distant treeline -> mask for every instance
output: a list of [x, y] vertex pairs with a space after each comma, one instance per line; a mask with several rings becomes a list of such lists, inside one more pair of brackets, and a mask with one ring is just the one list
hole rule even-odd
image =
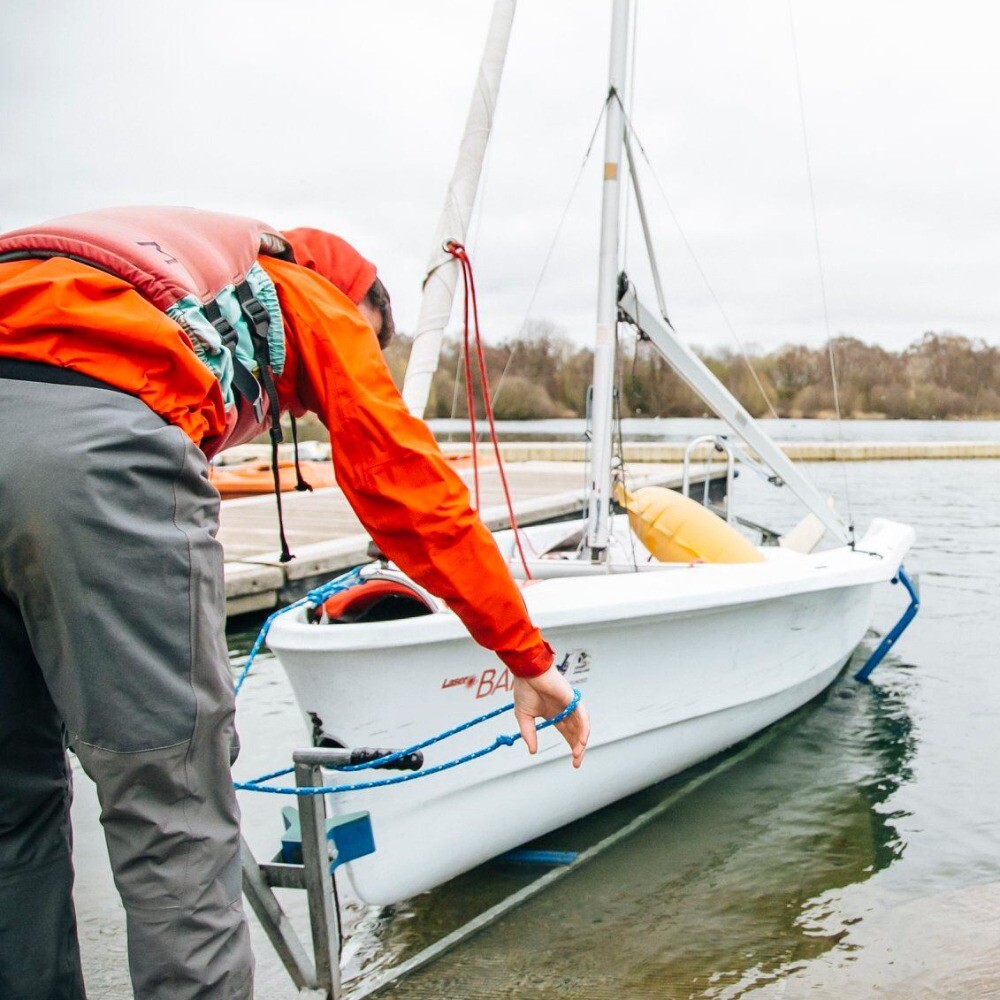
[[[929, 333], [898, 353], [849, 337], [839, 337], [832, 343], [843, 416], [924, 419], [971, 418], [1000, 418], [1000, 348], [956, 334]], [[486, 349], [487, 364], [499, 419], [536, 419], [583, 416], [592, 370], [593, 350], [575, 345], [551, 323], [534, 322], [516, 338]], [[772, 412], [765, 397], [781, 417], [831, 417], [835, 409], [828, 349], [789, 345], [765, 353], [752, 351], [749, 359], [764, 391], [757, 384], [743, 355], [724, 350], [701, 354], [703, 360], [754, 416], [768, 416]], [[619, 360], [623, 416], [695, 417], [704, 415], [706, 409], [647, 344], [636, 344], [630, 339]], [[446, 339], [432, 386], [428, 417], [447, 417], [466, 413], [459, 341]], [[399, 334], [386, 356], [395, 379], [400, 383], [412, 341]]]

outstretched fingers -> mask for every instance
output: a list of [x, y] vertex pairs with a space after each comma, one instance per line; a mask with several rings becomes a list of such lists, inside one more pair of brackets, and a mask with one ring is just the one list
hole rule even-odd
[[568, 744], [572, 752], [574, 768], [579, 768], [582, 764], [590, 733], [590, 725], [589, 714], [581, 701], [577, 707], [574, 713], [555, 726]]
[[538, 742], [535, 718], [531, 713], [520, 709], [515, 709], [515, 714], [518, 722], [520, 733], [530, 754], [536, 754]]
[[[516, 717], [521, 735], [529, 752], [533, 754], [537, 752], [538, 743], [536, 719], [553, 719], [567, 708], [573, 701], [573, 690], [556, 668], [552, 667], [543, 674], [530, 678], [515, 678], [513, 691]], [[574, 767], [578, 768], [582, 763], [590, 733], [589, 713], [579, 701], [573, 713], [556, 724], [556, 729], [571, 749]]]

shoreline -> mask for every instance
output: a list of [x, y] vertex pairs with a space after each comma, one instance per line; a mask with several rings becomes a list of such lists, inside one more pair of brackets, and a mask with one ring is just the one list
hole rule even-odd
[[[272, 494], [223, 501], [220, 537], [226, 551], [225, 581], [228, 617], [271, 610], [283, 602], [295, 599], [321, 580], [368, 560], [368, 537], [336, 487], [305, 493], [284, 493], [286, 529], [297, 559], [283, 565], [275, 548], [277, 536], [276, 508]], [[583, 442], [521, 442], [500, 443], [520, 523], [526, 525], [583, 510], [587, 444]], [[812, 442], [782, 443], [782, 449], [794, 460], [816, 462], [860, 462], [948, 460], [1000, 460], [1000, 442]], [[631, 477], [680, 488], [684, 444], [625, 442], [624, 461]], [[489, 446], [480, 444], [484, 497], [482, 515], [490, 530], [504, 529], [509, 524]], [[691, 470], [693, 482], [725, 476], [724, 457], [704, 447], [694, 451]], [[230, 461], [269, 461], [269, 447], [246, 444], [226, 454]], [[329, 446], [312, 441], [302, 458], [329, 460]], [[447, 454], [469, 454], [469, 443], [449, 442], [441, 444]], [[280, 446], [281, 459], [292, 459], [291, 446]]]
[[[778, 441], [779, 448], [792, 460], [817, 462], [836, 461], [937, 460], [972, 459], [1000, 459], [1000, 441], [922, 441], [816, 442]], [[500, 448], [504, 461], [516, 463], [535, 461], [584, 462], [588, 460], [589, 444], [581, 441], [501, 441]], [[624, 441], [622, 448], [624, 462], [643, 463], [682, 462], [687, 444], [675, 442]], [[468, 451], [468, 442], [441, 442], [442, 450], [447, 453]], [[708, 457], [708, 448], [697, 448], [694, 453], [695, 458], [703, 460]], [[480, 444], [480, 452], [489, 446]]]
[[[957, 440], [953, 441], [786, 441], [776, 442], [785, 454], [794, 461], [824, 462], [849, 461], [947, 460], [1000, 460], [1000, 441]], [[531, 440], [500, 440], [500, 449], [503, 460], [510, 463], [542, 462], [585, 463], [589, 461], [589, 443], [579, 440]], [[683, 461], [687, 444], [683, 442], [627, 440], [623, 444], [623, 461], [640, 464], [678, 463]], [[219, 464], [228, 465], [251, 461], [270, 461], [269, 445], [252, 443], [227, 450]], [[301, 457], [326, 461], [330, 456], [330, 444], [319, 441], [304, 442], [300, 441]], [[466, 441], [438, 441], [441, 451], [450, 455], [469, 453], [471, 445]], [[281, 445], [278, 452], [282, 459], [291, 460], [293, 453], [291, 445]], [[693, 458], [703, 462], [708, 456], [708, 447], [701, 447], [694, 450]], [[488, 442], [480, 442], [478, 451], [481, 456], [493, 451]]]

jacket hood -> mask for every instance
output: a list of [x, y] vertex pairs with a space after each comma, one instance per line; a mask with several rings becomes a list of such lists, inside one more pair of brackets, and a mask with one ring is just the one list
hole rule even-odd
[[356, 305], [360, 303], [373, 284], [377, 271], [376, 267], [343, 239], [325, 231], [306, 227], [301, 227], [281, 233], [291, 246], [296, 263], [312, 270], [331, 283]]

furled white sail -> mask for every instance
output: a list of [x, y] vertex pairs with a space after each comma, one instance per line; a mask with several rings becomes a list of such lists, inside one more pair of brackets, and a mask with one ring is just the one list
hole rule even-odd
[[608, 547], [612, 494], [611, 471], [612, 457], [613, 396], [618, 312], [617, 291], [621, 181], [621, 160], [624, 137], [624, 119], [623, 104], [626, 72], [630, 0], [615, 0], [612, 13], [609, 94], [605, 123], [605, 144], [598, 285], [597, 321], [594, 354], [591, 481], [588, 516], [587, 542], [593, 555], [603, 554]]
[[437, 367], [443, 333], [450, 317], [458, 274], [458, 265], [442, 248], [447, 239], [464, 242], [479, 184], [483, 162], [491, 128], [517, 0], [496, 0], [487, 38], [458, 156], [434, 240], [426, 272], [420, 312], [402, 391], [404, 401], [412, 414], [422, 417], [428, 400], [432, 378]]

